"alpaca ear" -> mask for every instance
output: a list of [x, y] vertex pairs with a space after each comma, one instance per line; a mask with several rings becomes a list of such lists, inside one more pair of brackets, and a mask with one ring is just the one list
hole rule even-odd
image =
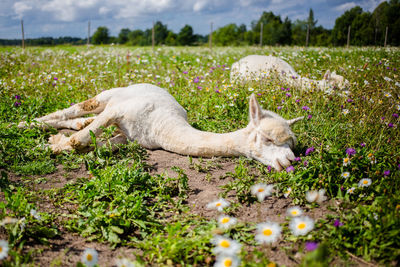
[[262, 117], [262, 110], [254, 94], [254, 92], [250, 97], [249, 106], [250, 122], [251, 122], [256, 126], [258, 126], [260, 121]]
[[327, 70], [325, 74], [324, 75], [324, 80], [328, 80], [328, 82], [331, 78], [331, 74], [330, 70]]
[[290, 125], [288, 126], [292, 125], [301, 120], [304, 119], [304, 116], [303, 116], [296, 118], [285, 121]]

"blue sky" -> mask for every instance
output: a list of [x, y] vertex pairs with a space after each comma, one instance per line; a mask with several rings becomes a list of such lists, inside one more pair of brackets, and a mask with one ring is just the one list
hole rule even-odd
[[361, 6], [364, 11], [373, 11], [383, 0], [286, 0], [175, 0], [114, 0], [110, 1], [102, 0], [0, 0], [0, 39], [21, 39], [21, 29], [20, 20], [24, 19], [25, 38], [33, 38], [46, 36], [57, 37], [63, 36], [86, 37], [87, 33], [87, 22], [91, 20], [92, 32], [99, 26], [106, 26], [110, 30], [110, 34], [116, 36], [122, 28], [137, 29], [146, 29], [151, 27], [153, 21], [161, 21], [176, 33], [186, 24], [191, 25], [195, 33], [208, 34], [210, 30], [210, 25], [212, 21], [215, 29], [230, 23], [244, 24], [249, 28], [252, 21], [257, 20], [264, 11], [271, 11], [285, 19], [286, 15], [293, 22], [297, 19], [306, 19], [311, 7], [314, 12], [314, 17], [318, 20], [318, 24], [330, 29], [334, 26], [335, 19], [349, 9], [357, 5]]

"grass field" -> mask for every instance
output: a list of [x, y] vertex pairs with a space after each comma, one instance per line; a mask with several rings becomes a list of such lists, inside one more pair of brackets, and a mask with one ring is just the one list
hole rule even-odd
[[[0, 48], [0, 241], [0, 266], [81, 266], [91, 257], [81, 258], [86, 248], [93, 248], [98, 252], [85, 264], [89, 265], [97, 260], [100, 266], [122, 266], [121, 259], [127, 259], [139, 266], [211, 266], [219, 264], [221, 259], [214, 243], [221, 238], [229, 238], [228, 242], [241, 244], [230, 266], [353, 266], [400, 265], [400, 87], [400, 50], [396, 48], [320, 48], [278, 47], [216, 48], [211, 51], [205, 48], [158, 48], [112, 47], [92, 47], [16, 48]], [[254, 92], [262, 106], [287, 118], [306, 117], [292, 128], [298, 139], [293, 167], [279, 173], [255, 161], [244, 158], [193, 158], [162, 151], [147, 151], [135, 143], [119, 146], [115, 152], [108, 146], [92, 146], [92, 151], [55, 154], [46, 146], [48, 139], [56, 130], [43, 130], [39, 127], [20, 129], [15, 124], [73, 105], [110, 88], [145, 82], [157, 85], [168, 90], [187, 111], [190, 124], [197, 129], [215, 132], [228, 132], [244, 127], [248, 122], [248, 98]], [[345, 77], [352, 85], [346, 90], [330, 95], [313, 89], [292, 88], [273, 76], [246, 84], [230, 84], [230, 64], [249, 54], [273, 54], [286, 60], [303, 76], [319, 80], [328, 68]], [[260, 244], [256, 236], [260, 222], [275, 221], [282, 229], [276, 241], [270, 244]], [[288, 215], [287, 209], [297, 205], [315, 226], [304, 234], [297, 234], [291, 228], [296, 219]], [[251, 192], [252, 186], [259, 183], [274, 184], [274, 192], [261, 203]], [[320, 203], [306, 201], [307, 191], [324, 189], [328, 199]], [[207, 204], [221, 197], [231, 204], [221, 212], [207, 209]], [[218, 221], [223, 214], [237, 220], [235, 224], [226, 229]], [[106, 128], [101, 139], [110, 139], [115, 128]]]

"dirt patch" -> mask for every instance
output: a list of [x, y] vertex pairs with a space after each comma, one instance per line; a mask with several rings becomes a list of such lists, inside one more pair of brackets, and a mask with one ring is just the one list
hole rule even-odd
[[[212, 220], [217, 218], [221, 214], [216, 211], [206, 209], [206, 205], [213, 200], [218, 198], [219, 193], [224, 192], [220, 187], [232, 181], [231, 177], [225, 176], [229, 172], [234, 172], [237, 163], [236, 159], [224, 158], [201, 159], [193, 158], [191, 163], [189, 157], [161, 150], [148, 151], [149, 157], [147, 161], [152, 168], [151, 173], [156, 174], [166, 173], [170, 176], [179, 175], [170, 168], [175, 166], [183, 169], [188, 178], [190, 192], [187, 200], [192, 213]], [[25, 247], [26, 251], [33, 249], [40, 252], [34, 254], [35, 265], [48, 266], [54, 264], [60, 266], [73, 266], [78, 262], [84, 249], [91, 247], [96, 249], [99, 253], [99, 266], [113, 266], [116, 258], [121, 257], [127, 257], [133, 259], [132, 253], [136, 252], [134, 248], [121, 247], [113, 249], [107, 244], [87, 241], [78, 235], [68, 232], [60, 226], [61, 234], [59, 238], [50, 240], [49, 246], [28, 243]], [[273, 196], [260, 203], [243, 205], [234, 213], [239, 222], [253, 222], [257, 223], [267, 220], [275, 221], [281, 223], [285, 221], [286, 211], [292, 204], [291, 200], [286, 198]], [[78, 169], [66, 171], [61, 164], [55, 173], [46, 175], [20, 176], [13, 174], [8, 174], [11, 181], [21, 183], [35, 190], [46, 190], [54, 188], [61, 188], [68, 183], [72, 182], [79, 178], [90, 176], [83, 165]], [[266, 255], [279, 265], [294, 266], [300, 262], [281, 248], [291, 244], [281, 241], [275, 247], [266, 248]], [[66, 214], [78, 208], [74, 205], [59, 207], [54, 207], [50, 199], [44, 197], [37, 202], [39, 210], [48, 212], [55, 208]], [[317, 209], [309, 210], [305, 209], [305, 214], [314, 219], [324, 218], [328, 211], [327, 207], [334, 202], [328, 202]], [[233, 191], [225, 198], [232, 202], [237, 201]], [[292, 252], [298, 248], [292, 248]]]

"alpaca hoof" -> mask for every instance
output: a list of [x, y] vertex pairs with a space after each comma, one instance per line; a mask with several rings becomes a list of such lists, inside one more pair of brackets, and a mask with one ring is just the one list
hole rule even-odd
[[69, 138], [62, 134], [58, 134], [56, 135], [52, 135], [49, 139], [50, 146], [51, 150], [55, 153], [60, 153], [63, 151], [68, 151], [72, 150], [72, 146], [71, 146]]

